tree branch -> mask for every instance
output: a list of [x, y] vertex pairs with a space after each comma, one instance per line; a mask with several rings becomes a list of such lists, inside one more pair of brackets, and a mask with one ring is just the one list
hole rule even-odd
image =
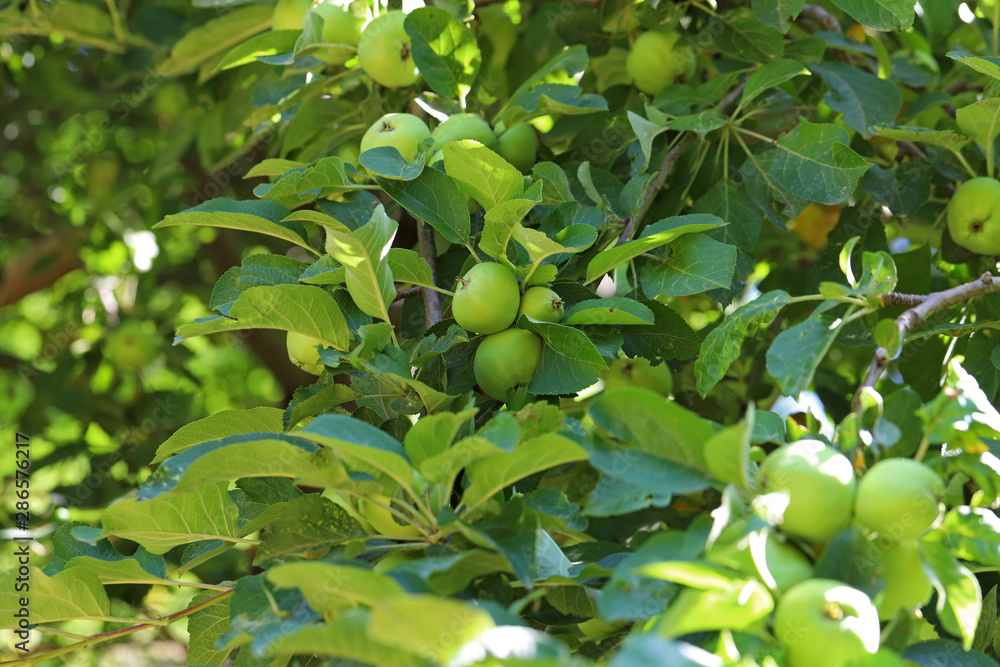
[[[436, 249], [433, 229], [418, 220], [418, 231], [419, 253], [427, 262], [431, 270], [433, 284], [437, 285], [436, 254]], [[436, 291], [426, 288], [422, 288], [424, 297], [426, 317], [426, 324], [428, 329], [443, 319], [439, 296]]]
[[[941, 310], [976, 297], [1000, 291], [1000, 278], [985, 272], [978, 280], [946, 290], [926, 295], [889, 294], [883, 297], [883, 305], [903, 305], [916, 304], [896, 318], [896, 324], [899, 331], [901, 340], [905, 340], [907, 334], [921, 325], [930, 317]], [[853, 404], [855, 412], [860, 411], [860, 398], [865, 388], [874, 388], [883, 373], [890, 360], [890, 355], [885, 348], [879, 347], [867, 374], [855, 395]]]
[[57, 233], [42, 239], [20, 258], [10, 262], [4, 270], [0, 286], [0, 308], [18, 301], [29, 294], [49, 287], [66, 274], [85, 265], [78, 255], [78, 242], [82, 235], [78, 230], [72, 230], [67, 233]]

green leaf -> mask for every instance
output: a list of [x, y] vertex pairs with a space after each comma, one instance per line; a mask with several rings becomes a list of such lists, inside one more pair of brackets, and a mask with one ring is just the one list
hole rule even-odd
[[[484, 228], [478, 245], [485, 253], [501, 262], [510, 265], [506, 255], [509, 242], [518, 235], [526, 236], [522, 226], [521, 221], [527, 214], [540, 200], [541, 184], [537, 183], [530, 188], [522, 195], [507, 199], [493, 206], [486, 211]], [[536, 236], [539, 231], [532, 230]]]
[[[218, 650], [216, 642], [229, 630], [229, 600], [224, 598], [214, 603], [197, 610], [188, 616], [188, 630], [190, 637], [188, 648], [188, 664], [207, 665], [222, 665], [231, 652], [230, 650]], [[216, 590], [201, 590], [192, 599], [189, 605], [194, 606], [205, 603], [221, 594]]]
[[[674, 667], [721, 667], [723, 663], [721, 658], [697, 646], [685, 642], [667, 639], [651, 634], [633, 634], [627, 636], [622, 646], [609, 663], [609, 667], [643, 667], [647, 665], [662, 664]], [[753, 4], [755, 10], [760, 3], [759, 0]]]
[[320, 416], [303, 428], [296, 431], [292, 434], [312, 441], [334, 450], [344, 459], [345, 465], [357, 471], [372, 471], [385, 474], [406, 489], [411, 489], [412, 469], [402, 445], [388, 434], [365, 422], [343, 415], [328, 414]]
[[228, 482], [200, 486], [182, 495], [163, 496], [147, 501], [130, 498], [115, 503], [106, 509], [102, 519], [101, 539], [112, 535], [137, 542], [153, 554], [163, 554], [176, 546], [202, 540], [216, 540], [235, 541], [238, 537], [237, 509], [226, 492]]
[[889, 359], [894, 357], [898, 352], [902, 344], [902, 338], [899, 329], [899, 327], [894, 319], [884, 319], [880, 320], [874, 331], [874, 339], [877, 345], [885, 349]]
[[230, 436], [192, 446], [166, 460], [140, 487], [139, 500], [146, 501], [166, 493], [182, 492], [201, 485], [252, 477], [288, 477], [308, 485], [329, 486], [346, 479], [341, 463], [335, 456], [328, 455], [311, 442], [279, 433], [253, 433]]
[[174, 44], [169, 57], [160, 63], [157, 72], [160, 76], [170, 78], [189, 71], [206, 61], [222, 54], [268, 28], [272, 19], [273, 6], [253, 4], [248, 6], [238, 8], [192, 29]]
[[424, 462], [433, 459], [448, 450], [460, 431], [468, 427], [471, 419], [476, 415], [474, 411], [468, 410], [455, 413], [450, 412], [422, 417], [407, 433], [403, 444], [413, 466], [420, 469]]
[[233, 305], [248, 288], [259, 286], [272, 286], [282, 284], [297, 284], [307, 265], [300, 261], [281, 255], [266, 253], [259, 253], [245, 257], [240, 267], [232, 267], [217, 280], [209, 302], [209, 307], [226, 316], [230, 316]]
[[393, 277], [394, 281], [406, 284], [411, 284], [428, 287], [435, 287], [430, 267], [426, 260], [413, 250], [402, 248], [390, 248], [387, 257], [388, 265]]
[[88, 525], [81, 522], [67, 522], [58, 527], [52, 537], [53, 547], [52, 556], [44, 569], [45, 574], [51, 576], [70, 568], [83, 567], [95, 573], [102, 584], [138, 583], [153, 584], [163, 584], [166, 577], [164, 558], [151, 554], [140, 546], [132, 556], [124, 556], [107, 541], [102, 540], [94, 544], [77, 539], [72, 534], [72, 528]]
[[470, 232], [470, 217], [466, 197], [453, 180], [437, 169], [425, 169], [416, 179], [405, 181], [376, 178], [379, 185], [385, 192], [414, 216], [428, 224], [444, 236], [449, 242], [464, 245], [468, 243]]
[[318, 255], [308, 244], [308, 236], [302, 224], [281, 221], [290, 213], [286, 207], [269, 201], [236, 201], [225, 198], [216, 198], [177, 214], [167, 216], [152, 228], [186, 225], [205, 226], [251, 231], [275, 237], [302, 247]]
[[381, 205], [373, 214], [368, 223], [353, 232], [347, 233], [327, 228], [326, 251], [345, 267], [347, 288], [356, 304], [364, 313], [389, 322], [388, 308], [394, 299], [396, 292], [386, 256], [399, 225], [386, 215]]
[[723, 243], [734, 245], [745, 252], [751, 253], [759, 237], [763, 221], [762, 212], [742, 187], [729, 179], [720, 179], [702, 196], [695, 201], [690, 210], [690, 214], [712, 214], [727, 223], [723, 226], [705, 230], [704, 235]]
[[940, 529], [944, 534], [950, 551], [958, 558], [981, 565], [996, 567], [1000, 566], [1000, 520], [994, 512], [988, 509], [960, 506], [949, 510]]
[[706, 336], [701, 348], [701, 353], [695, 364], [695, 373], [699, 393], [704, 397], [725, 375], [729, 367], [740, 355], [744, 341], [771, 324], [781, 309], [790, 302], [791, 297], [781, 289], [765, 293], [754, 300], [741, 306]]
[[975, 102], [956, 110], [956, 119], [959, 129], [966, 135], [976, 140], [984, 150], [991, 145], [1000, 132], [1000, 98], [995, 97]]
[[750, 461], [750, 448], [754, 422], [754, 412], [749, 411], [745, 419], [714, 434], [705, 444], [705, 453], [706, 465], [716, 479], [724, 483], [737, 485], [749, 490], [753, 489], [752, 480], [756, 466]]
[[282, 176], [276, 183], [259, 185], [254, 190], [255, 195], [263, 199], [275, 200], [279, 198], [285, 200], [291, 199], [300, 205], [314, 201], [325, 188], [341, 189], [349, 185], [353, 185], [344, 167], [343, 161], [338, 157], [327, 157], [304, 169], [291, 171]]
[[521, 327], [540, 335], [545, 342], [540, 362], [533, 378], [528, 387], [529, 392], [539, 394], [573, 394], [594, 385], [607, 365], [600, 353], [584, 332], [567, 325], [532, 321], [525, 316], [521, 316], [517, 324]]
[[714, 108], [710, 108], [693, 114], [680, 116], [673, 119], [668, 122], [666, 127], [675, 131], [690, 131], [695, 132], [702, 140], [710, 132], [716, 129], [723, 127], [728, 123], [728, 119], [718, 110]]
[[375, 176], [380, 176], [388, 180], [394, 180], [409, 181], [418, 178], [424, 170], [431, 143], [430, 139], [426, 139], [418, 145], [418, 152], [412, 161], [407, 161], [395, 146], [380, 146], [366, 150], [360, 154], [359, 159], [360, 164]]
[[741, 61], [756, 63], [767, 63], [781, 57], [784, 49], [782, 32], [758, 20], [748, 7], [733, 10], [713, 19], [709, 28], [712, 39], [718, 48], [728, 56]]
[[197, 444], [233, 435], [260, 432], [279, 432], [283, 430], [281, 409], [272, 407], [257, 407], [245, 410], [224, 410], [204, 418], [183, 425], [158, 447], [156, 454], [151, 463], [156, 464], [165, 460], [170, 456]]
[[[765, 64], [754, 71], [748, 78], [742, 94], [740, 105], [744, 106], [764, 92], [798, 76], [810, 74], [809, 70], [798, 61], [787, 59]], [[754, 3], [753, 8], [756, 12], [759, 3]], [[801, 11], [801, 2], [798, 11]], [[780, 23], [784, 26], [784, 20]]]
[[650, 308], [637, 301], [624, 297], [609, 297], [602, 299], [593, 299], [581, 302], [577, 304], [565, 312], [562, 323], [571, 326], [575, 326], [591, 324], [598, 325], [654, 325], [654, 314]]
[[837, 204], [845, 201], [851, 196], [860, 178], [871, 165], [849, 147], [849, 137], [845, 129], [829, 124], [815, 124], [803, 119], [792, 130], [778, 138], [777, 146], [756, 157], [757, 167], [770, 180], [796, 196], [826, 204]]
[[390, 576], [373, 571], [358, 564], [298, 561], [275, 565], [266, 572], [267, 580], [281, 588], [298, 588], [313, 609], [329, 618], [349, 609], [361, 605], [373, 607], [392, 597], [405, 595], [406, 591]]
[[734, 583], [728, 588], [720, 590], [704, 590], [684, 589], [671, 604], [656, 626], [656, 633], [668, 637], [677, 637], [698, 631], [728, 629], [737, 631], [745, 629], [766, 617], [774, 607], [774, 600], [764, 585], [756, 580], [752, 579]]
[[484, 457], [474, 461], [467, 467], [466, 472], [469, 484], [461, 498], [467, 513], [500, 491], [521, 479], [556, 466], [587, 459], [586, 452], [573, 441], [561, 435], [550, 433], [541, 436], [519, 446], [512, 452], [506, 452]]
[[825, 357], [842, 327], [838, 320], [824, 313], [815, 312], [804, 321], [780, 333], [771, 344], [766, 355], [768, 372], [776, 378], [784, 394], [795, 397], [808, 388], [820, 363]]
[[639, 170], [640, 172], [644, 172], [648, 166], [652, 155], [652, 144], [655, 138], [660, 134], [668, 130], [666, 123], [658, 123], [644, 118], [630, 110], [627, 113], [628, 120], [639, 141], [639, 145], [643, 156], [643, 161]]
[[691, 234], [677, 240], [670, 246], [667, 257], [662, 263], [651, 260], [646, 261], [640, 273], [640, 283], [646, 298], [652, 298], [662, 295], [673, 296], [687, 296], [715, 289], [727, 289], [731, 286], [736, 264], [737, 247], [719, 242], [702, 234]]
[[489, 212], [495, 206], [524, 192], [524, 182], [521, 173], [496, 153], [483, 145], [471, 140], [448, 142], [443, 149], [445, 170], [463, 193], [474, 198]]
[[987, 75], [995, 79], [1000, 79], [1000, 57], [992, 56], [977, 56], [964, 51], [950, 51], [945, 55], [979, 72]]
[[551, 83], [542, 83], [535, 86], [529, 91], [511, 98], [500, 117], [505, 127], [509, 128], [520, 122], [524, 122], [536, 117], [553, 114], [566, 116], [585, 115], [608, 110], [607, 102], [602, 95], [583, 92], [579, 86], [567, 84]]
[[342, 311], [332, 296], [321, 287], [306, 285], [277, 285], [248, 288], [230, 310], [232, 319], [221, 318], [204, 320], [181, 326], [177, 332], [178, 341], [186, 338], [203, 334], [242, 329], [269, 328], [298, 332], [316, 338], [326, 345], [346, 352], [351, 336]]
[[590, 262], [587, 269], [586, 283], [590, 283], [627, 261], [651, 250], [671, 242], [683, 235], [720, 227], [727, 223], [714, 215], [696, 214], [666, 218], [648, 226], [643, 232], [640, 238], [598, 253]]
[[448, 664], [456, 655], [461, 647], [495, 625], [490, 613], [480, 606], [454, 599], [444, 599], [428, 594], [410, 594], [382, 600], [372, 612], [367, 630], [373, 640], [407, 651], [414, 651], [436, 664]]
[[404, 22], [404, 28], [411, 39], [410, 48], [413, 59], [420, 73], [432, 90], [447, 98], [463, 99], [479, 73], [481, 62], [481, 53], [475, 36], [466, 25], [458, 21], [447, 11], [430, 7], [421, 7], [408, 13]]
[[875, 132], [881, 136], [897, 141], [905, 141], [918, 142], [943, 147], [956, 152], [972, 140], [968, 138], [948, 130], [932, 130], [920, 127], [904, 126], [891, 126], [880, 125], [873, 128]]
[[612, 436], [627, 443], [634, 449], [702, 471], [708, 471], [705, 455], [705, 443], [713, 436], [713, 429], [709, 422], [694, 413], [647, 389], [628, 387], [603, 392], [590, 403], [587, 412], [596, 425]]
[[696, 357], [702, 342], [700, 337], [680, 315], [668, 306], [652, 299], [640, 302], [653, 312], [655, 320], [652, 327], [645, 325], [625, 325], [620, 328], [623, 335], [622, 349], [630, 357], [641, 356], [651, 360], [690, 359]]
[[913, 3], [908, 0], [833, 0], [833, 3], [863, 25], [881, 31], [890, 31], [900, 29], [906, 29], [912, 26], [915, 12]]
[[890, 81], [882, 79], [872, 74], [839, 62], [812, 63], [808, 68], [820, 77], [831, 90], [824, 99], [831, 108], [842, 113], [845, 124], [857, 131], [866, 138], [871, 137], [871, 126], [893, 123], [902, 105], [902, 96], [897, 85]]
[[275, 177], [282, 176], [292, 170], [309, 168], [310, 163], [277, 158], [266, 158], [252, 167], [245, 175], [244, 179], [263, 177]]
[[279, 634], [274, 651], [291, 656], [297, 654], [313, 654], [338, 658], [358, 664], [375, 665], [382, 667], [408, 667], [421, 662], [421, 658], [410, 651], [375, 641], [369, 633], [370, 613], [367, 609], [355, 609], [343, 613], [323, 623], [306, 626], [291, 632]]
[[968, 651], [971, 647], [982, 605], [982, 596], [978, 581], [973, 573], [955, 559], [943, 542], [932, 539], [926, 539], [921, 542], [921, 552], [924, 562], [930, 569], [929, 573], [933, 586], [938, 591], [937, 614], [944, 627], [948, 632], [961, 637], [964, 650]]
[[941, 664], [950, 667], [992, 667], [996, 664], [996, 660], [976, 650], [963, 649], [962, 645], [954, 640], [946, 639], [934, 639], [915, 643], [908, 646], [902, 651], [901, 655], [910, 665], [914, 664], [923, 667], [936, 667]]
[[536, 267], [549, 257], [562, 254], [575, 254], [585, 251], [595, 243], [598, 237], [597, 230], [589, 224], [579, 223], [567, 226], [551, 237], [538, 230], [527, 228], [519, 224], [515, 225], [513, 229], [513, 239], [519, 243], [527, 252], [531, 263]]
[[[364, 537], [368, 534], [361, 524], [342, 507], [317, 493], [303, 495], [285, 503], [262, 540], [254, 560], [256, 566], [266, 568], [273, 565], [301, 559], [315, 559], [326, 555], [330, 550], [346, 541]], [[314, 595], [321, 595], [325, 592], [317, 586]]]
[[228, 69], [253, 62], [262, 56], [272, 56], [292, 52], [296, 42], [301, 32], [297, 30], [270, 30], [249, 39], [230, 50], [216, 68], [217, 71]]
[[[108, 597], [96, 573], [83, 568], [74, 568], [49, 577], [39, 568], [31, 567], [27, 574], [20, 573], [18, 568], [14, 567], [0, 575], [0, 612], [2, 616], [0, 628], [18, 628], [20, 618], [14, 614], [24, 606], [19, 601], [26, 596], [30, 598], [29, 623], [44, 625], [63, 620], [104, 619], [110, 620], [111, 615]], [[26, 590], [18, 591], [17, 577], [30, 582], [30, 593]]]

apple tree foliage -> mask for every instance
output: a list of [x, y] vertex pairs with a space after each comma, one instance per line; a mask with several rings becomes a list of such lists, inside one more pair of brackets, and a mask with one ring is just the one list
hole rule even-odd
[[[406, 10], [407, 50], [421, 76], [411, 88], [378, 86], [354, 60], [330, 64], [321, 11], [304, 13], [302, 30], [270, 30], [273, 4], [201, 0], [180, 4], [73, 1], [0, 4], [0, 54], [16, 87], [27, 86], [25, 55], [47, 37], [45, 67], [105, 52], [102, 66], [131, 72], [65, 105], [107, 105], [109, 118], [143, 113], [126, 96], [145, 71], [164, 93], [158, 104], [186, 107], [153, 115], [116, 145], [149, 153], [124, 177], [157, 218], [150, 226], [179, 266], [194, 256], [203, 231], [262, 240], [222, 275], [160, 271], [164, 285], [185, 275], [198, 306], [178, 299], [161, 321], [177, 322], [174, 348], [264, 330], [314, 337], [323, 371], [265, 406], [242, 377], [212, 391], [231, 392], [243, 402], [172, 426], [150, 450], [133, 490], [70, 522], [55, 510], [30, 571], [31, 644], [39, 661], [150, 630], [149, 617], [173, 629], [187, 618], [188, 665], [786, 665], [788, 638], [774, 636], [774, 611], [784, 591], [768, 568], [805, 570], [859, 590], [878, 605], [888, 589], [913, 578], [916, 595], [893, 588], [878, 653], [851, 662], [856, 666], [991, 665], [1000, 654], [996, 586], [1000, 567], [1000, 393], [996, 259], [965, 251], [948, 236], [945, 207], [959, 182], [994, 174], [1000, 132], [1000, 2], [752, 0], [749, 2], [437, 2]], [[757, 464], [769, 450], [803, 439], [823, 439], [849, 459], [858, 478], [879, 461], [899, 457], [923, 461], [943, 482], [942, 513], [914, 544], [906, 543], [909, 575], [887, 577], [883, 554], [897, 552], [891, 529], [883, 535], [855, 522], [823, 544], [783, 533], [782, 508], [758, 483]], [[514, 324], [544, 341], [537, 370], [502, 400], [483, 395], [472, 372], [481, 338], [456, 324], [449, 309], [457, 279], [480, 261], [505, 264], [526, 288], [549, 286], [563, 301], [557, 323], [520, 316]], [[386, 113], [414, 113], [433, 126], [457, 112], [481, 114], [500, 138], [505, 130], [527, 122], [539, 142], [534, 162], [513, 164], [474, 141], [449, 142], [435, 161], [431, 139], [408, 162], [392, 145], [351, 156], [365, 130]], [[653, 94], [639, 91], [628, 74], [629, 45], [651, 29], [680, 34], [678, 77]], [[634, 385], [601, 390], [602, 373], [621, 357], [640, 357], [673, 372], [672, 396]], [[0, 574], [3, 627], [15, 628], [17, 566]], [[131, 607], [118, 596], [122, 584], [149, 587]], [[191, 174], [231, 175], [194, 188]], [[147, 365], [147, 353], [117, 363], [124, 368]], [[360, 0], [352, 9], [386, 12]]]

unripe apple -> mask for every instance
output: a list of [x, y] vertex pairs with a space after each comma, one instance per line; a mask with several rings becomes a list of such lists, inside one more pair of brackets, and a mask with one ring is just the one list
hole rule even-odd
[[672, 83], [681, 75], [692, 70], [695, 54], [689, 46], [676, 46], [681, 37], [680, 33], [669, 31], [648, 31], [639, 36], [635, 41], [626, 60], [626, 69], [640, 90], [653, 96], [663, 88]]
[[934, 524], [944, 512], [940, 501], [945, 489], [944, 483], [933, 469], [917, 461], [907, 458], [889, 458], [874, 464], [862, 477], [859, 483], [854, 508], [855, 515], [859, 523], [883, 537], [893, 540], [899, 540], [917, 537]]
[[948, 205], [947, 218], [948, 229], [955, 243], [976, 253], [988, 255], [1000, 255], [1000, 181], [989, 177], [976, 177], [959, 186]]
[[302, 30], [304, 17], [313, 0], [278, 0], [275, 4], [272, 14], [272, 30]]
[[359, 509], [372, 526], [378, 533], [390, 537], [414, 537], [421, 534], [419, 528], [413, 524], [403, 522], [392, 512], [388, 508], [392, 506], [392, 499], [388, 496], [374, 493], [371, 498], [374, 502], [359, 500]]
[[109, 336], [104, 346], [105, 355], [119, 370], [138, 370], [149, 364], [157, 357], [158, 349], [158, 341], [151, 327], [147, 328], [143, 322], [128, 320], [117, 327]]
[[517, 318], [523, 314], [544, 322], [557, 323], [562, 319], [564, 312], [563, 302], [558, 293], [545, 286], [537, 285], [527, 289], [521, 297]]
[[315, 375], [321, 375], [325, 365], [321, 362], [318, 347], [324, 344], [319, 339], [294, 331], [287, 331], [286, 346], [290, 361], [303, 370]]
[[849, 526], [856, 485], [853, 467], [850, 461], [835, 449], [817, 440], [801, 440], [772, 451], [761, 465], [758, 474], [758, 484], [763, 493], [787, 496], [787, 505], [784, 509], [780, 526], [782, 531], [817, 542], [826, 541]]
[[468, 139], [474, 140], [493, 150], [497, 149], [497, 140], [495, 135], [485, 119], [477, 114], [469, 113], [459, 113], [451, 116], [436, 127], [432, 133], [434, 141], [433, 149], [435, 152], [429, 163], [434, 163], [444, 158], [441, 151], [446, 144], [452, 141]]
[[926, 603], [932, 595], [932, 584], [921, 564], [918, 543], [914, 540], [905, 540], [894, 544], [885, 550], [881, 557], [882, 575], [885, 586], [884, 596], [877, 606], [880, 620], [888, 621], [900, 610], [910, 612]]
[[880, 627], [877, 611], [866, 594], [839, 581], [826, 579], [809, 579], [790, 588], [777, 602], [774, 620], [774, 636], [786, 646], [786, 667], [800, 667], [841, 666], [852, 660], [878, 651], [880, 640]]
[[539, 143], [533, 127], [525, 122], [520, 122], [508, 129], [499, 136], [497, 142], [497, 152], [508, 162], [523, 173], [529, 173], [536, 160]]
[[669, 397], [673, 388], [672, 373], [666, 363], [662, 362], [654, 367], [648, 359], [637, 357], [632, 359], [618, 359], [610, 363], [607, 369], [602, 372], [601, 376], [604, 381], [604, 389], [608, 390], [620, 387], [639, 387], [651, 390], [665, 397]]
[[499, 332], [511, 326], [516, 319], [520, 302], [520, 294], [517, 279], [513, 272], [504, 265], [493, 262], [484, 262], [475, 265], [459, 280], [452, 303], [452, 314], [458, 325], [471, 332], [483, 334], [490, 334]]
[[539, 335], [524, 329], [510, 328], [485, 337], [476, 352], [474, 362], [474, 373], [477, 383], [486, 395], [501, 401], [505, 400], [508, 388], [529, 385], [540, 362], [544, 342]]
[[324, 42], [331, 45], [339, 45], [329, 47], [315, 54], [324, 61], [333, 64], [342, 64], [355, 55], [359, 44], [365, 19], [354, 15], [349, 9], [328, 0], [314, 6], [313, 11], [321, 16], [324, 22], [322, 36]]
[[418, 80], [419, 74], [410, 51], [410, 38], [404, 29], [405, 14], [398, 10], [391, 10], [381, 14], [364, 28], [358, 46], [359, 63], [366, 74], [379, 84], [389, 87], [401, 87], [410, 86]]
[[426, 124], [418, 117], [408, 113], [390, 113], [383, 116], [368, 129], [363, 136], [360, 143], [360, 149], [362, 153], [373, 148], [384, 146], [391, 146], [396, 148], [404, 159], [408, 162], [412, 161], [417, 153], [419, 143], [431, 137], [430, 131]]

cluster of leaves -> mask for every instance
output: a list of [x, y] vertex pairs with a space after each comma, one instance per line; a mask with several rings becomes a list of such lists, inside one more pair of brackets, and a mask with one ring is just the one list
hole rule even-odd
[[[785, 653], [766, 626], [780, 591], [756, 566], [725, 571], [699, 566], [707, 548], [774, 531], [781, 518], [756, 513], [755, 453], [808, 436], [825, 438], [852, 455], [859, 470], [890, 455], [921, 458], [948, 480], [946, 516], [920, 547], [937, 595], [918, 618], [903, 613], [884, 629], [884, 649], [865, 665], [980, 664], [997, 656], [996, 572], [1000, 527], [992, 510], [1000, 498], [995, 448], [1000, 436], [996, 298], [985, 295], [915, 332], [895, 327], [900, 291], [924, 294], [967, 282], [990, 264], [935, 234], [953, 182], [994, 170], [999, 70], [995, 59], [997, 15], [961, 24], [950, 1], [927, 0], [915, 25], [914, 5], [905, 1], [804, 3], [754, 0], [749, 7], [711, 9], [700, 2], [507, 3], [500, 9], [443, 2], [409, 12], [405, 25], [422, 82], [408, 91], [381, 89], [354, 62], [329, 67], [321, 59], [321, 18], [310, 11], [302, 31], [268, 31], [271, 5], [220, 6], [218, 17], [187, 29], [157, 65], [158, 76], [223, 81], [226, 93], [193, 122], [172, 126], [168, 161], [195, 145], [204, 168], [249, 162], [254, 198], [210, 197], [157, 223], [161, 234], [192, 226], [261, 234], [288, 252], [251, 254], [217, 281], [207, 304], [213, 314], [179, 326], [176, 341], [256, 329], [296, 332], [319, 339], [324, 373], [283, 406], [223, 411], [179, 428], [160, 444], [139, 493], [106, 508], [97, 526], [70, 521], [57, 527], [49, 565], [31, 572], [33, 625], [99, 619], [126, 633], [104, 587], [121, 583], [204, 588], [176, 618], [189, 617], [190, 664], [262, 665], [577, 664], [590, 657], [616, 665], [774, 665]], [[446, 317], [453, 278], [484, 258], [511, 266], [523, 286], [550, 284], [567, 306], [562, 322], [517, 321], [545, 341], [538, 371], [504, 406], [477, 392], [471, 364], [479, 340]], [[383, 113], [418, 107], [439, 115], [480, 110], [497, 131], [528, 121], [542, 134], [542, 153], [527, 176], [475, 141], [450, 143], [434, 165], [426, 142], [411, 162], [385, 146], [362, 154], [357, 167], [336, 156]], [[677, 30], [698, 55], [692, 75], [648, 98], [629, 84], [624, 57], [635, 34], [651, 29]], [[844, 581], [876, 597], [884, 586], [872, 568], [874, 538], [853, 527], [824, 546], [793, 540], [823, 577]], [[677, 376], [672, 400], [637, 387], [592, 392], [608, 362], [622, 355], [668, 363]], [[843, 206], [836, 226], [818, 252], [788, 233], [811, 204]], [[833, 425], [781, 417], [777, 399], [815, 391]], [[78, 22], [69, 37], [107, 48], [131, 43], [115, 17], [107, 27]], [[211, 563], [235, 552], [256, 568], [205, 584]], [[7, 7], [0, 24], [41, 29], [30, 5]], [[866, 381], [876, 345], [895, 358], [881, 384]], [[13, 571], [0, 576], [0, 609], [17, 608]], [[398, 535], [374, 527], [373, 506], [393, 517]], [[114, 546], [139, 545], [129, 557]]]

